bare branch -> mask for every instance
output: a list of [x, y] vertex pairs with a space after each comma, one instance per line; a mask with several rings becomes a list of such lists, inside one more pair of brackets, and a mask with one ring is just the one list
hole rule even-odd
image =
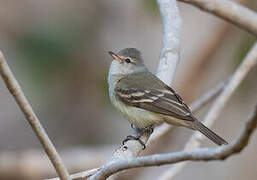
[[[230, 81], [216, 101], [210, 109], [210, 110], [204, 119], [203, 123], [208, 127], [212, 126], [215, 121], [220, 114], [223, 108], [233, 93], [252, 68], [256, 65], [257, 61], [257, 43], [255, 43], [255, 44], [249, 52], [241, 64], [232, 77]], [[160, 180], [164, 180], [171, 179], [179, 172], [181, 171], [186, 164], [186, 162], [182, 162], [184, 163], [180, 163], [173, 166], [162, 175], [159, 179]], [[205, 137], [200, 133], [199, 132], [195, 132], [191, 137], [188, 142], [185, 146], [185, 149], [192, 149], [200, 146], [201, 142]]]
[[191, 111], [194, 113], [198, 112], [198, 111], [203, 108], [202, 107], [206, 106], [209, 102], [216, 98], [219, 93], [222, 92], [222, 91], [228, 82], [228, 80], [224, 82], [223, 81], [216, 85], [216, 87], [215, 87], [207, 92], [208, 93], [203, 94], [197, 101], [193, 102], [190, 106]]
[[229, 0], [179, 0], [179, 1], [191, 4], [203, 10], [211, 13], [238, 26], [243, 29], [255, 35], [256, 37], [257, 33], [257, 13], [233, 1]]
[[160, 56], [159, 66], [158, 67], [156, 75], [165, 83], [169, 85], [171, 84], [174, 77], [177, 65], [179, 61], [180, 49], [180, 43], [181, 25], [182, 21], [179, 13], [179, 9], [178, 9], [176, 0], [158, 0], [158, 4], [162, 19], [163, 28], [162, 49]]
[[67, 170], [62, 162], [62, 161], [54, 146], [45, 131], [33, 110], [30, 104], [24, 94], [21, 88], [13, 74], [10, 69], [1, 51], [0, 52], [0, 73], [7, 87], [22, 111], [32, 128], [52, 163], [58, 174], [63, 180], [70, 180], [69, 175]]
[[[29, 149], [31, 150], [17, 151], [0, 151], [0, 178], [9, 179], [6, 177], [19, 177], [19, 179], [23, 179], [29, 177], [29, 179], [39, 179], [43, 177], [56, 177], [56, 173], [54, 168], [49, 165], [49, 161], [45, 152], [40, 149]], [[113, 150], [114, 145], [104, 145], [100, 146], [77, 146], [70, 148], [66, 148], [59, 152], [60, 156], [63, 157], [62, 160], [69, 172], [78, 172], [79, 169], [92, 169], [96, 167], [100, 167], [101, 165], [105, 163], [106, 159], [110, 154]]]
[[[225, 22], [221, 22], [223, 23], [217, 23], [217, 27], [211, 31], [211, 32], [207, 39], [206, 38], [202, 40], [201, 44], [201, 50], [196, 51], [196, 54], [195, 54], [188, 59], [190, 62], [190, 68], [187, 68], [186, 72], [185, 73], [177, 85], [176, 89], [182, 91], [184, 99], [188, 102], [192, 101], [195, 93], [196, 93], [198, 88], [202, 82], [203, 81], [199, 81], [199, 77], [201, 77], [206, 70], [206, 67], [208, 67], [212, 61], [214, 56], [217, 52], [218, 50], [224, 42], [225, 41], [225, 37], [230, 33], [232, 25]], [[190, 84], [190, 88], [188, 88], [188, 84]], [[190, 83], [190, 82], [194, 82], [195, 83]]]
[[109, 165], [105, 166], [94, 175], [94, 180], [102, 180], [107, 178], [111, 175], [120, 171], [127, 169], [135, 168], [139, 167], [158, 166], [167, 164], [178, 163], [178, 162], [191, 160], [192, 161], [204, 161], [223, 160], [234, 154], [241, 152], [247, 145], [251, 136], [255, 129], [257, 125], [257, 108], [256, 106], [255, 111], [249, 120], [246, 124], [245, 128], [241, 134], [234, 142], [229, 145], [215, 148], [200, 148], [193, 150], [185, 150], [181, 152], [177, 152], [164, 154], [157, 154], [149, 156], [140, 157], [128, 159], [124, 159], [113, 163]]
[[213, 105], [211, 109], [205, 118], [204, 122], [207, 126], [211, 125], [214, 120], [218, 117], [222, 109], [225, 105], [228, 100], [239, 85], [246, 76], [255, 65], [256, 65], [257, 61], [257, 44], [256, 42], [245, 58], [232, 77], [230, 81], [216, 101]]
[[[95, 168], [93, 169], [92, 169], [85, 171], [77, 173], [71, 175], [71, 179], [82, 179], [86, 178], [85, 179], [93, 175], [99, 170], [101, 169], [99, 168]], [[60, 179], [59, 177], [55, 177], [57, 178], [47, 179], [50, 180], [60, 180]]]

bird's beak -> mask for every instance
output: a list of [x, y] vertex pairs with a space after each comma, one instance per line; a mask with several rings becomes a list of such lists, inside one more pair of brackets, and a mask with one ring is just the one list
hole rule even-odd
[[113, 59], [121, 63], [123, 62], [123, 59], [122, 59], [117, 55], [114, 53], [110, 51], [108, 52]]

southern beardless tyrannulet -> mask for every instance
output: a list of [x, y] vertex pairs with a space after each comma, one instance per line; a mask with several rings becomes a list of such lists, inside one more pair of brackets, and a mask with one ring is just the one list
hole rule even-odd
[[140, 129], [152, 126], [153, 127], [161, 124], [164, 122], [177, 126], [181, 126], [200, 131], [203, 134], [218, 145], [227, 144], [227, 142], [205, 126], [195, 118], [189, 108], [175, 90], [168, 86], [148, 70], [144, 64], [141, 52], [134, 48], [127, 48], [120, 51], [116, 54], [112, 52], [109, 52], [113, 60], [110, 67], [108, 78], [110, 100], [114, 106], [118, 109], [131, 124]]

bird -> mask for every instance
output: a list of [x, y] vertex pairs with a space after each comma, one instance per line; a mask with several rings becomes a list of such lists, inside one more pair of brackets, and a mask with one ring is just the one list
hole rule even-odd
[[[116, 107], [131, 124], [133, 128], [139, 129], [142, 133], [142, 130], [147, 130], [151, 129], [153, 132], [153, 128], [163, 123], [167, 123], [176, 126], [180, 126], [199, 131], [216, 144], [219, 145], [229, 144], [225, 140], [201, 123], [192, 113], [188, 106], [174, 89], [164, 83], [156, 76], [149, 71], [145, 65], [143, 59], [141, 52], [135, 48], [125, 48], [116, 53], [109, 51], [109, 54], [113, 59], [110, 66], [108, 75], [109, 95], [111, 103]], [[139, 139], [140, 133], [136, 136], [128, 136], [123, 142], [131, 139], [138, 140], [145, 148], [145, 144]]]

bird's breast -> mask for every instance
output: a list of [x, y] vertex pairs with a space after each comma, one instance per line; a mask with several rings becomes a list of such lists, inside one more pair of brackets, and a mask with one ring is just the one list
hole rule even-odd
[[147, 127], [151, 125], [157, 125], [161, 124], [164, 120], [163, 117], [153, 112], [148, 111], [143, 109], [128, 105], [124, 103], [120, 100], [118, 98], [115, 94], [114, 87], [115, 89], [117, 82], [122, 78], [119, 76], [110, 75], [109, 73], [108, 84], [109, 82], [109, 95], [111, 103], [118, 109], [128, 121], [139, 128], [142, 128]]
[[164, 120], [161, 116], [159, 116], [155, 113], [139, 108], [128, 105], [125, 104], [117, 99], [116, 98], [118, 97], [112, 96], [113, 101], [112, 99], [113, 104], [123, 115], [128, 121], [134, 125], [139, 128], [143, 128], [147, 127], [151, 125], [157, 125], [161, 124]]

